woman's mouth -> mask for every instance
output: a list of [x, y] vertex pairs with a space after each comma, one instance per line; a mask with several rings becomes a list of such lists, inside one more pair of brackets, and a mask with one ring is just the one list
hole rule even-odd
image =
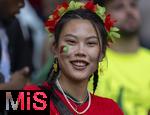
[[86, 69], [86, 67], [87, 67], [89, 63], [87, 61], [81, 60], [73, 60], [75, 61], [70, 61], [74, 69], [75, 68], [77, 70], [81, 70], [79, 71]]

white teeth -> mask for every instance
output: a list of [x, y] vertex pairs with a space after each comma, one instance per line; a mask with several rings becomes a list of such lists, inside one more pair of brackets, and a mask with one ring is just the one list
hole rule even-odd
[[71, 63], [77, 66], [86, 66], [86, 63], [84, 62], [79, 61], [75, 61]]

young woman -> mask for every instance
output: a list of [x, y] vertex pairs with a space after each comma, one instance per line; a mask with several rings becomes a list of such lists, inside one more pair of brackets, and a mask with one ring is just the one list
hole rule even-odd
[[107, 44], [107, 35], [111, 32], [110, 28], [112, 27], [112, 23], [107, 23], [113, 21], [109, 19], [104, 19], [104, 13], [100, 14], [95, 12], [100, 10], [98, 8], [102, 9], [101, 7], [90, 2], [85, 3], [75, 2], [71, 1], [70, 4], [64, 3], [58, 7], [50, 17], [46, 24], [49, 31], [54, 33], [54, 37], [55, 39], [53, 45], [53, 50], [55, 57], [55, 62], [53, 68], [51, 69], [49, 81], [45, 83], [41, 86], [27, 86], [23, 89], [30, 90], [46, 89], [49, 90], [51, 98], [50, 99], [50, 115], [57, 114], [78, 114], [95, 115], [93, 114], [100, 115], [124, 115], [118, 106], [113, 100], [96, 96], [90, 93], [87, 89], [87, 85], [89, 80], [92, 75], [94, 76], [94, 87], [93, 91], [95, 91], [97, 85], [98, 73], [98, 62], [102, 60], [105, 55]]

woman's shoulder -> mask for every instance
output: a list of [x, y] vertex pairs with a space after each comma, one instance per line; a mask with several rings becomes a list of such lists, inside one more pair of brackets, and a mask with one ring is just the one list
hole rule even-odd
[[95, 105], [104, 109], [103, 110], [107, 109], [105, 110], [110, 111], [111, 111], [111, 112], [116, 114], [117, 115], [123, 115], [123, 113], [121, 109], [115, 101], [109, 98], [101, 97], [97, 96], [92, 94], [92, 98], [94, 98], [92, 100], [94, 104]]
[[41, 90], [50, 89], [51, 85], [49, 84], [47, 83], [49, 82], [45, 82], [41, 85], [33, 84], [24, 86], [23, 90]]

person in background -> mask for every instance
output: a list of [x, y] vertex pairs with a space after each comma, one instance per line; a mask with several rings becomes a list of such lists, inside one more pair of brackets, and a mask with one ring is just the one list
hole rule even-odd
[[28, 43], [23, 37], [21, 29], [18, 21], [15, 17], [16, 14], [19, 13], [20, 10], [23, 6], [24, 8], [24, 0], [0, 0], [0, 79], [1, 77], [0, 90], [2, 90], [21, 89], [26, 83], [29, 77], [29, 75], [32, 70], [32, 52], [30, 48], [28, 47]]
[[43, 11], [43, 0], [28, 0], [29, 4], [32, 4], [30, 5], [34, 8], [32, 9], [35, 9], [35, 11], [39, 17], [43, 20], [44, 20]]
[[[103, 0], [95, 0], [95, 3], [102, 4], [106, 6], [107, 12], [108, 13], [117, 20], [116, 25], [120, 30], [121, 37], [120, 39], [116, 39], [115, 41], [110, 47], [107, 51], [108, 68], [104, 71], [103, 76], [99, 78], [99, 80], [97, 88], [95, 94], [101, 96], [103, 96], [115, 99], [123, 110], [125, 114], [126, 115], [148, 115], [148, 112], [150, 108], [150, 76], [149, 72], [150, 64], [150, 51], [140, 46], [138, 33], [140, 28], [141, 20], [141, 18], [138, 6], [138, 1], [136, 0]], [[89, 88], [92, 92], [92, 79], [89, 85]]]
[[[71, 1], [68, 5], [67, 1], [63, 3], [56, 8], [55, 11], [50, 17], [46, 23], [47, 28], [54, 36], [54, 40], [52, 48], [53, 54], [54, 52], [55, 59], [53, 67], [50, 71], [50, 77], [49, 81], [40, 86], [34, 85], [25, 86], [23, 90], [40, 90], [45, 89], [50, 92], [50, 115], [59, 114], [75, 114], [98, 115], [96, 114], [105, 115], [123, 115], [122, 111], [114, 101], [110, 99], [106, 98], [98, 97], [93, 94], [89, 93], [87, 89], [87, 85], [90, 78], [94, 73], [95, 80], [98, 77], [97, 72], [98, 66], [98, 62], [102, 60], [105, 55], [105, 53], [108, 41], [107, 37], [108, 33], [113, 32], [117, 34], [117, 32], [111, 30], [113, 26], [109, 22], [111, 21], [105, 14], [100, 6], [94, 5], [92, 1], [85, 3]], [[96, 88], [97, 80], [94, 83], [94, 92]]]
[[[44, 46], [46, 46], [46, 42], [48, 42], [48, 33], [45, 28], [44, 25], [44, 24], [33, 8], [28, 1], [25, 1], [25, 7], [21, 9], [19, 14], [17, 15], [17, 19], [18, 19], [21, 26], [21, 29], [25, 38], [29, 40], [27, 41], [30, 41], [31, 46], [33, 49], [33, 59], [32, 57], [34, 70], [32, 73], [32, 77], [31, 81], [37, 81], [38, 77], [37, 75], [41, 69], [47, 61], [46, 57], [47, 58], [49, 54], [45, 49], [44, 51]], [[48, 47], [47, 48], [48, 50]]]

